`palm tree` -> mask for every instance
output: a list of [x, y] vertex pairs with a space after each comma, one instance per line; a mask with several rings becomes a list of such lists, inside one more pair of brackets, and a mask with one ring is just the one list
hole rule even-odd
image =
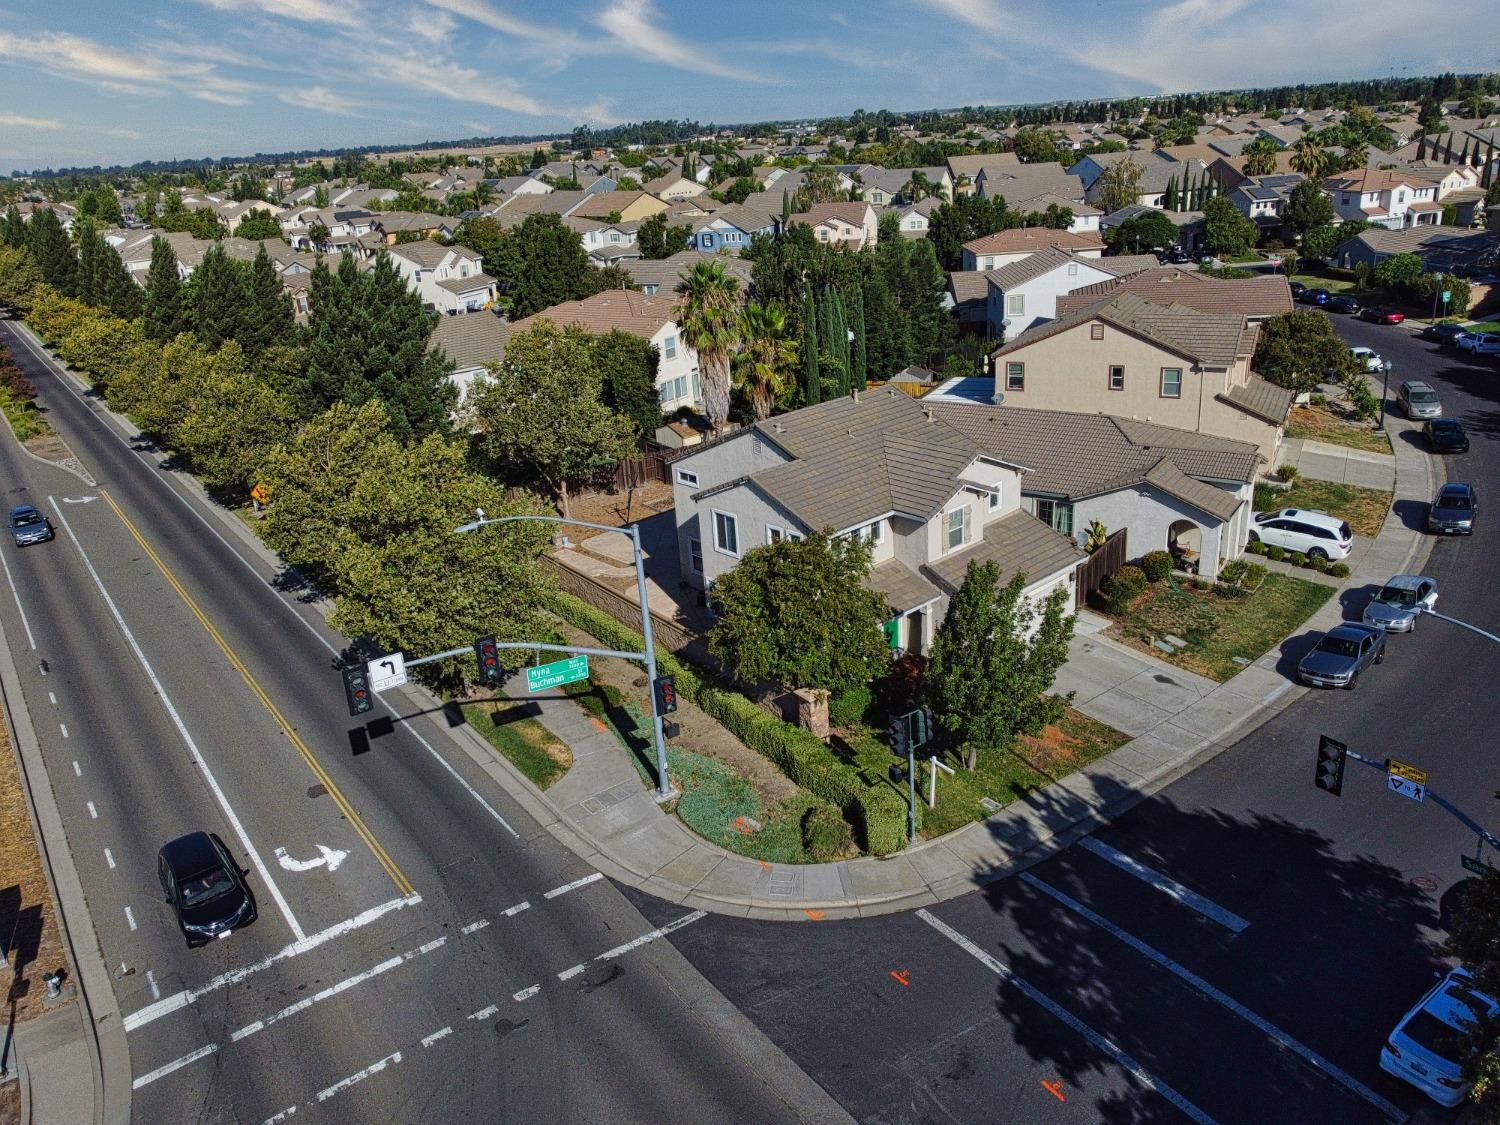
[[728, 418], [730, 384], [729, 379], [730, 356], [739, 343], [739, 319], [737, 313], [739, 282], [726, 274], [721, 261], [697, 262], [691, 271], [683, 276], [675, 291], [681, 296], [675, 311], [684, 343], [695, 350], [699, 358], [705, 413], [715, 433], [721, 433]]
[[1270, 174], [1275, 171], [1277, 146], [1267, 138], [1261, 137], [1246, 146], [1242, 152], [1245, 157], [1244, 174], [1248, 176], [1261, 176]]
[[758, 421], [768, 419], [775, 405], [776, 398], [792, 385], [794, 371], [799, 361], [799, 346], [788, 336], [785, 312], [780, 303], [770, 302], [764, 305], [750, 301], [741, 316], [740, 327], [744, 350], [735, 359], [735, 382], [746, 391]]
[[1340, 161], [1342, 170], [1346, 171], [1363, 169], [1369, 162], [1369, 151], [1368, 146], [1360, 142], [1355, 142], [1347, 147]]
[[1319, 143], [1313, 138], [1305, 136], [1296, 143], [1290, 162], [1292, 169], [1311, 179], [1321, 178], [1329, 165], [1328, 155]]
[[495, 189], [491, 184], [484, 180], [476, 182], [470, 193], [474, 208], [480, 208], [495, 199]]

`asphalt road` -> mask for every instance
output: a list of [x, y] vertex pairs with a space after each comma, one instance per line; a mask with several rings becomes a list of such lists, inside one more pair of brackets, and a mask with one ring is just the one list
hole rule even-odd
[[[1429, 770], [1432, 787], [1496, 831], [1497, 753], [1488, 734], [1489, 686], [1500, 672], [1500, 646], [1438, 620], [1424, 620], [1415, 634], [1391, 638], [1390, 657], [1352, 692], [1311, 694], [1225, 752], [1096, 833], [1091, 840], [1129, 858], [1115, 863], [1081, 842], [1027, 872], [922, 914], [787, 926], [713, 917], [670, 938], [728, 996], [857, 1117], [868, 1122], [1094, 1121], [1348, 1122], [1398, 1120], [1426, 1104], [1422, 1094], [1379, 1071], [1379, 1045], [1443, 964], [1436, 951], [1465, 878], [1459, 854], [1475, 854], [1475, 836], [1430, 802], [1418, 804], [1386, 791], [1383, 773], [1351, 762], [1339, 799], [1312, 785], [1317, 735], [1328, 732], [1369, 757], [1402, 759]], [[1338, 330], [1394, 360], [1393, 379], [1426, 378], [1473, 435], [1470, 454], [1448, 459], [1448, 476], [1475, 483], [1483, 505], [1500, 497], [1500, 368], [1417, 340], [1405, 330], [1341, 319]], [[1500, 609], [1491, 578], [1500, 544], [1500, 519], [1484, 511], [1473, 539], [1437, 542], [1425, 571], [1440, 579], [1440, 610], [1500, 633]], [[1356, 619], [1372, 589], [1346, 595], [1345, 613]], [[1289, 669], [1310, 641], [1302, 634], [1283, 646]], [[670, 907], [640, 900], [648, 917], [666, 919]], [[1426, 505], [1403, 506], [1396, 518], [1419, 521]]]
[[[137, 1121], [496, 1121], [785, 1121], [812, 1114], [821, 1094], [749, 1025], [737, 1026], [719, 996], [653, 928], [703, 923], [681, 910], [649, 922], [618, 891], [550, 838], [451, 739], [440, 715], [411, 714], [359, 753], [330, 654], [344, 643], [223, 535], [187, 488], [126, 441], [7, 322], [2, 328], [55, 427], [98, 481], [96, 488], [0, 439], [0, 475], [11, 503], [32, 502], [52, 516], [58, 539], [22, 550], [0, 543], [9, 588], [0, 592], [0, 613], [127, 1026]], [[203, 949], [187, 950], [156, 883], [155, 853], [168, 838], [198, 828], [216, 831], [249, 870], [259, 921]]]

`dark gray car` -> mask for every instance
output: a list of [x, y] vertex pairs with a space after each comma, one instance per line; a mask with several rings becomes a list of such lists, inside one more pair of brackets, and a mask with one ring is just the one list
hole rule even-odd
[[54, 538], [54, 531], [48, 519], [32, 505], [20, 505], [12, 508], [9, 515], [9, 525], [15, 544], [19, 547], [48, 541]]
[[1449, 482], [1440, 487], [1429, 509], [1427, 523], [1428, 530], [1438, 534], [1472, 535], [1474, 518], [1477, 510], [1477, 497], [1472, 486], [1461, 482]]
[[1386, 634], [1384, 630], [1361, 624], [1345, 623], [1334, 628], [1324, 635], [1298, 665], [1298, 679], [1311, 686], [1352, 689], [1359, 675], [1367, 666], [1384, 661]]

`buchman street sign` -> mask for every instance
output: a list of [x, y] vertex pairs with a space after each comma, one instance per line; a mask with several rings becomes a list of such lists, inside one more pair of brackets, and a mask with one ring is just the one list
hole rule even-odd
[[1466, 855], [1461, 855], [1461, 863], [1464, 869], [1474, 874], [1483, 875], [1489, 870], [1489, 866], [1477, 857], [1470, 857]]
[[588, 676], [587, 655], [575, 656], [526, 669], [528, 691], [535, 692], [584, 679]]
[[394, 652], [370, 660], [367, 664], [367, 670], [372, 690], [377, 693], [406, 684], [407, 678], [403, 652]]
[[1426, 772], [1413, 766], [1388, 758], [1387, 762], [1388, 780], [1388, 787], [1391, 791], [1418, 802], [1424, 801], [1426, 788], [1427, 776]]

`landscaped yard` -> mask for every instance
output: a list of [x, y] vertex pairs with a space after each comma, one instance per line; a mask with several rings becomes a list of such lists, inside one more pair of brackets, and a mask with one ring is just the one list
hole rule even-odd
[[1469, 322], [1463, 325], [1466, 331], [1477, 333], [1500, 333], [1500, 322], [1494, 321], [1479, 321], [1475, 322]]
[[571, 749], [530, 714], [527, 704], [502, 699], [471, 702], [461, 705], [467, 723], [540, 789], [546, 789], [565, 773], [572, 763]]
[[1390, 454], [1392, 449], [1386, 433], [1374, 431], [1371, 424], [1348, 417], [1328, 406], [1310, 405], [1293, 407], [1285, 432], [1287, 437], [1335, 444], [1366, 451]]
[[1355, 534], [1371, 538], [1378, 534], [1391, 505], [1393, 496], [1391, 492], [1346, 484], [1299, 477], [1288, 491], [1256, 488], [1256, 507], [1257, 511], [1274, 510], [1290, 507], [1325, 511], [1346, 521]]
[[[1175, 588], [1166, 583], [1150, 586], [1130, 610], [1117, 617], [1119, 639], [1149, 654], [1218, 681], [1228, 680], [1245, 665], [1235, 661], [1252, 662], [1297, 628], [1334, 593], [1334, 587], [1279, 574], [1270, 574], [1256, 591], [1238, 596], [1226, 596], [1214, 590], [1198, 591], [1189, 587]], [[1151, 642], [1172, 634], [1188, 643], [1171, 655], [1153, 646]]]
[[[956, 771], [953, 776], [939, 772], [936, 808], [925, 807], [931, 765], [924, 765], [929, 751], [917, 751], [922, 804], [918, 829], [924, 838], [936, 837], [993, 814], [980, 800], [988, 797], [1001, 807], [1099, 758], [1126, 742], [1129, 737], [1070, 708], [1058, 725], [1047, 727], [1037, 739], [1022, 735], [1014, 749], [981, 751], [975, 771], [967, 771], [957, 760], [939, 758]], [[891, 785], [889, 769], [896, 761], [883, 737], [864, 725], [839, 732], [833, 745], [848, 755], [872, 783]], [[904, 797], [908, 789], [904, 781], [897, 787]]]

